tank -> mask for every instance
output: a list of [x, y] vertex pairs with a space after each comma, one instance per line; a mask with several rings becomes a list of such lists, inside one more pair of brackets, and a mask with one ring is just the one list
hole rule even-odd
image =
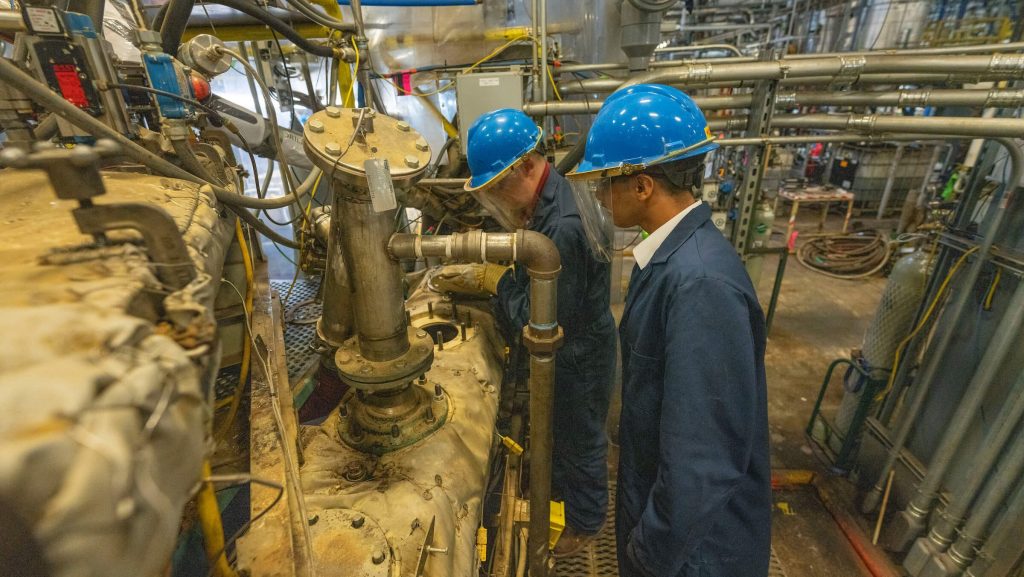
[[[865, 334], [861, 347], [862, 359], [874, 380], [886, 380], [894, 361], [897, 348], [910, 332], [926, 288], [926, 284], [933, 262], [928, 251], [920, 249], [899, 259], [893, 268], [874, 316]], [[854, 414], [862, 396], [863, 386], [855, 391], [847, 390], [836, 413], [835, 423], [836, 431], [844, 435], [849, 432]], [[840, 440], [833, 437], [830, 441], [834, 450], [838, 450]], [[859, 431], [854, 431], [853, 435], [859, 435]]]

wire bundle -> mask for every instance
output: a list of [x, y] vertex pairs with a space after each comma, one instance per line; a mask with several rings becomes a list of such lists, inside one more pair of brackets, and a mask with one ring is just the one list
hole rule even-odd
[[859, 233], [821, 236], [809, 240], [799, 247], [796, 254], [798, 260], [803, 266], [830, 277], [842, 279], [856, 279], [870, 276], [878, 272], [887, 264], [890, 252], [888, 239], [876, 229]]

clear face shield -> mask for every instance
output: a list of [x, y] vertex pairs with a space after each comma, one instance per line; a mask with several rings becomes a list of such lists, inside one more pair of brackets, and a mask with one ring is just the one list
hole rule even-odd
[[596, 259], [602, 262], [610, 262], [614, 251], [613, 244], [615, 229], [612, 210], [612, 198], [611, 189], [612, 177], [602, 177], [594, 179], [570, 181], [574, 194], [584, 230], [591, 249]]
[[495, 219], [502, 228], [509, 232], [514, 232], [525, 227], [529, 220], [531, 207], [528, 202], [523, 204], [521, 191], [517, 189], [520, 183], [518, 168], [511, 171], [486, 188], [473, 191], [471, 193], [477, 202]]

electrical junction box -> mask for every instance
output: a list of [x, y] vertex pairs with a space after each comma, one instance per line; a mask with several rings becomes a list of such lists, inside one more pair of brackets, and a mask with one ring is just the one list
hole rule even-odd
[[485, 113], [504, 108], [523, 109], [523, 79], [520, 67], [512, 67], [509, 71], [487, 72], [476, 72], [468, 74], [460, 74], [456, 77], [457, 111], [460, 138], [464, 148], [468, 141], [467, 134], [469, 128], [475, 120]]

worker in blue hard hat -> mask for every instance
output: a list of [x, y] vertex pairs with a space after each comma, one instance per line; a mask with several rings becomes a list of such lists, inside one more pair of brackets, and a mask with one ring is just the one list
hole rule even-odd
[[[483, 115], [468, 129], [467, 156], [472, 176], [465, 187], [505, 230], [529, 229], [547, 235], [559, 249], [562, 269], [558, 279], [557, 319], [564, 332], [564, 344], [556, 353], [554, 404], [553, 494], [565, 501], [566, 527], [554, 550], [556, 556], [569, 555], [581, 549], [604, 527], [608, 501], [607, 438], [605, 428], [615, 361], [615, 325], [609, 309], [610, 266], [592, 255], [570, 185], [538, 152], [542, 130], [520, 110], [504, 109]], [[444, 291], [475, 293], [486, 292], [496, 295], [501, 315], [511, 327], [510, 333], [519, 334], [528, 321], [530, 312], [529, 280], [525, 266], [513, 270], [495, 265], [476, 265], [444, 271], [432, 282]]]
[[756, 294], [737, 252], [710, 221], [711, 210], [699, 197], [707, 154], [717, 147], [701, 111], [689, 97], [674, 88], [658, 85], [636, 85], [609, 96], [591, 126], [582, 163], [568, 176], [573, 183], [580, 212], [596, 250], [608, 254], [611, 227], [640, 227], [650, 235], [633, 249], [635, 262], [620, 330], [623, 382], [616, 520], [620, 573], [624, 577], [766, 577], [770, 552], [771, 496], [764, 351], [766, 339], [764, 319]]

